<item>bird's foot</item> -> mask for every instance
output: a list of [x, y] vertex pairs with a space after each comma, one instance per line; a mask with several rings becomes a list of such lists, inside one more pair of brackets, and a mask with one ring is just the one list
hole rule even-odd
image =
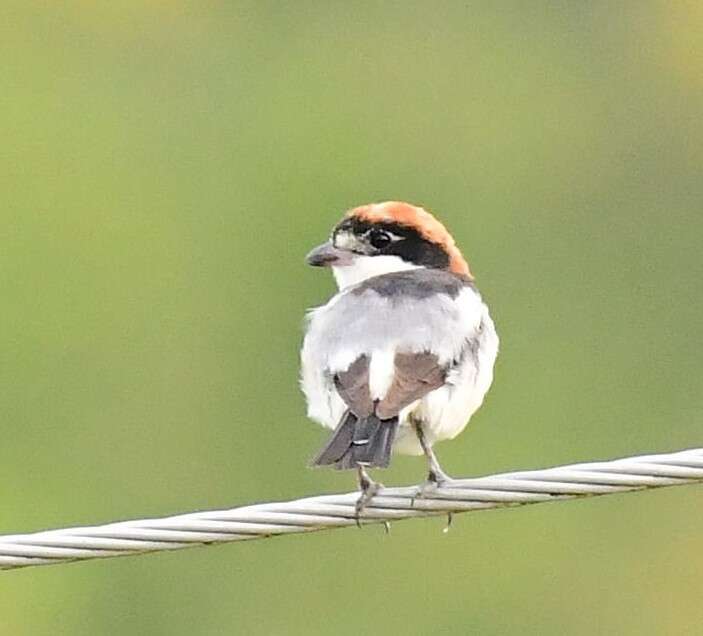
[[419, 485], [416, 492], [412, 498], [412, 504], [417, 499], [427, 498], [433, 495], [437, 489], [447, 485], [454, 480], [441, 470], [434, 469], [429, 472], [426, 480], [423, 484]]
[[[440, 469], [435, 469], [429, 471], [427, 479], [424, 483], [418, 486], [417, 490], [411, 499], [411, 507], [414, 507], [416, 499], [430, 498], [436, 493], [437, 489], [446, 486], [454, 480]], [[453, 520], [453, 512], [447, 511], [447, 524], [443, 530], [444, 534], [448, 532]]]

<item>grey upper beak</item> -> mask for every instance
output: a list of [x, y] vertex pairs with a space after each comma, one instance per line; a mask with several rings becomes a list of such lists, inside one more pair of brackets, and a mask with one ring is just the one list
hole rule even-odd
[[351, 254], [338, 249], [329, 241], [312, 250], [306, 257], [307, 264], [318, 267], [325, 267], [337, 265], [341, 266], [347, 264], [350, 259]]

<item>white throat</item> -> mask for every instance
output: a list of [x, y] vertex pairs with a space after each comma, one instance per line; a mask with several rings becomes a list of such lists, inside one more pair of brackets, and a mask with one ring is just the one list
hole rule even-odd
[[377, 256], [356, 256], [352, 264], [344, 267], [333, 267], [333, 273], [339, 289], [343, 289], [350, 286], [372, 277], [395, 272], [417, 269], [422, 267], [407, 262], [395, 255], [379, 255]]

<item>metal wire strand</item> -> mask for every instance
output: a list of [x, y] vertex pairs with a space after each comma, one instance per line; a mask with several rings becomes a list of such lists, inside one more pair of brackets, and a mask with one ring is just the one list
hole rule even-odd
[[[226, 510], [198, 512], [157, 519], [147, 519], [119, 522], [98, 526], [51, 530], [33, 533], [0, 536], [0, 568], [4, 570], [153, 552], [351, 526], [356, 525], [355, 508], [358, 492], [310, 497], [293, 501], [257, 504]], [[703, 448], [664, 454], [631, 457], [604, 462], [576, 464], [541, 470], [514, 472], [471, 479], [455, 480], [419, 497], [417, 487], [384, 488], [362, 513], [361, 523], [385, 523], [418, 517], [442, 515], [494, 508], [697, 483], [703, 482]]]

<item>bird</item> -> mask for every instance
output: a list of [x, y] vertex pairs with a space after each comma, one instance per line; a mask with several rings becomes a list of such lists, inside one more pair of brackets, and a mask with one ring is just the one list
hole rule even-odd
[[446, 227], [425, 208], [397, 200], [359, 206], [348, 211], [332, 230], [329, 240], [310, 251], [305, 260], [310, 266], [331, 268], [339, 291], [325, 304], [308, 311], [301, 353], [301, 387], [307, 402], [307, 416], [333, 431], [328, 441], [311, 461], [311, 465], [356, 470], [360, 495], [356, 503], [357, 522], [367, 504], [384, 486], [372, 478], [368, 469], [389, 467], [391, 454], [425, 455], [428, 467], [427, 478], [417, 491], [420, 497], [451, 481], [434, 454], [434, 443], [456, 437], [481, 405], [492, 382], [499, 341], [495, 326], [467, 263]]

